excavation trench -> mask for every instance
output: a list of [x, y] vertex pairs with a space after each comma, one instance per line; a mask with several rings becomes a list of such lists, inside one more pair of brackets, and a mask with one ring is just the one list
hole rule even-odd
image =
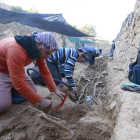
[[65, 131], [65, 130], [46, 120], [39, 116], [39, 112], [29, 107], [30, 106], [38, 110], [42, 110], [46, 114], [49, 112], [38, 104], [32, 106], [29, 102], [25, 102], [21, 104], [13, 104], [11, 108], [7, 112], [0, 114], [0, 136], [1, 140], [11, 139], [12, 140], [31, 140], [29, 139], [36, 140], [70, 140], [68, 139], [77, 140], [109, 140], [111, 136], [114, 126], [114, 119], [112, 119], [111, 113], [106, 108], [107, 95], [106, 90], [106, 83], [108, 79], [108, 76], [106, 68], [108, 60], [108, 57], [103, 57], [102, 60], [99, 60], [99, 65], [94, 68], [91, 67], [90, 64], [85, 65], [81, 64], [77, 64], [75, 69], [74, 76], [75, 82], [78, 88], [78, 93], [80, 104], [75, 104], [75, 97], [70, 94], [71, 91], [65, 86], [58, 88], [62, 91], [68, 94], [68, 96], [63, 106], [56, 112], [56, 106], [62, 102], [55, 94], [49, 92], [47, 88], [40, 85], [36, 85], [39, 94], [43, 96], [52, 100], [53, 106], [50, 115], [54, 117], [61, 119], [59, 120], [55, 121], [66, 128], [71, 131]]

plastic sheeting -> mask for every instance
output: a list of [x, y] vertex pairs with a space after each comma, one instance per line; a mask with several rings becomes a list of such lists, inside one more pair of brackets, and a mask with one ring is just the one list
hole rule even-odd
[[0, 8], [0, 23], [5, 24], [12, 22], [17, 22], [22, 24], [25, 25], [32, 27], [38, 28], [44, 30], [52, 32], [54, 32], [65, 35], [75, 37], [89, 37], [89, 35], [87, 35], [77, 30], [68, 24], [65, 19], [64, 19], [62, 14], [48, 14], [30, 13], [23, 13], [10, 11], [3, 9]]

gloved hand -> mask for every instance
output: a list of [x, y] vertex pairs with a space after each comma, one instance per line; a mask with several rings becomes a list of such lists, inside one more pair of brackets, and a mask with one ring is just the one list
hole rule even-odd
[[39, 102], [42, 106], [48, 109], [49, 109], [53, 106], [52, 105], [51, 101], [42, 97], [40, 101]]
[[129, 91], [134, 92], [134, 88], [132, 87], [128, 87], [125, 86], [121, 87], [121, 89]]
[[54, 91], [57, 96], [58, 96], [63, 100], [65, 95], [66, 94], [62, 92], [57, 89], [55, 90]]

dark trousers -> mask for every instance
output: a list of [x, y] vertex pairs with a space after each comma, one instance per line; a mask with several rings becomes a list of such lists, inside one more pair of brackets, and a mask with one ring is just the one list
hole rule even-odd
[[[46, 59], [47, 66], [50, 71], [53, 78], [55, 79], [62, 80], [60, 71], [58, 65], [54, 64], [56, 63], [51, 62]], [[45, 86], [46, 86], [46, 85], [41, 75], [38, 74], [34, 72], [32, 72], [31, 75], [31, 77], [34, 82], [40, 83]], [[56, 85], [61, 84], [59, 82], [55, 82]]]
[[[62, 80], [62, 79], [59, 66], [54, 63], [49, 61], [46, 59], [46, 62], [49, 69], [51, 73], [53, 78], [55, 79]], [[61, 84], [59, 82], [55, 82], [57, 86], [59, 84]]]

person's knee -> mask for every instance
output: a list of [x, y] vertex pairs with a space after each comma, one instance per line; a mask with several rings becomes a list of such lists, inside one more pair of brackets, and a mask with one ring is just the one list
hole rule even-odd
[[11, 107], [11, 102], [6, 102], [1, 104], [0, 105], [0, 112], [3, 112], [7, 110]]
[[10, 108], [10, 107], [12, 103], [11, 99], [6, 99], [8, 100], [0, 100], [0, 108], [2, 109], [6, 108]]

